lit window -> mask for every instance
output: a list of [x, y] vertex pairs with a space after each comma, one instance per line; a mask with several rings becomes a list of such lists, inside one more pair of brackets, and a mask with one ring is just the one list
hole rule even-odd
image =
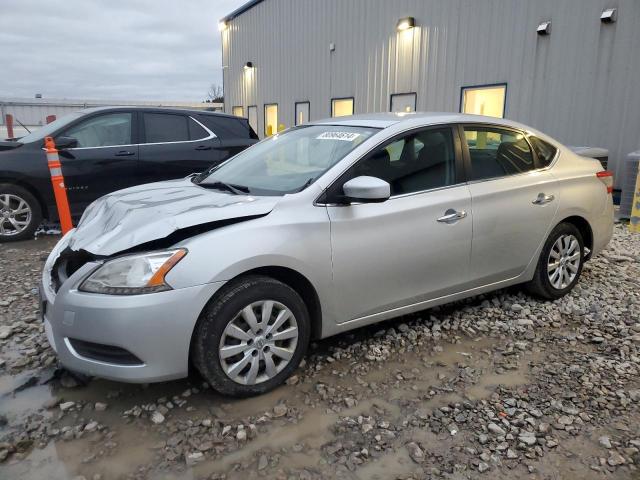
[[407, 113], [416, 111], [416, 93], [408, 93], [404, 94], [392, 94], [391, 97], [390, 111], [397, 113]]
[[310, 113], [310, 102], [295, 102], [295, 125], [300, 125], [308, 122]]
[[265, 104], [264, 109], [264, 133], [266, 136], [270, 136], [278, 132], [278, 104]]
[[478, 87], [462, 87], [462, 102], [461, 109], [462, 113], [482, 115], [500, 118], [503, 118], [505, 109], [506, 89], [506, 84], [497, 85]]
[[232, 109], [232, 113], [234, 116], [243, 117], [244, 117], [244, 110], [243, 106], [234, 106]]
[[353, 115], [354, 111], [354, 98], [343, 98], [341, 99], [332, 99], [331, 110], [331, 116], [334, 117], [346, 116]]

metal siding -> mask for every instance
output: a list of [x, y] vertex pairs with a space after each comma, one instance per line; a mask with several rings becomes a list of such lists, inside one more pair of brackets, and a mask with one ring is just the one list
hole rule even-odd
[[[223, 48], [226, 112], [234, 105], [258, 105], [259, 133], [264, 129], [263, 107], [265, 103], [279, 103], [279, 122], [288, 127], [294, 125], [294, 103], [308, 99], [312, 121], [329, 116], [331, 98], [354, 96], [356, 113], [388, 111], [391, 93], [417, 92], [417, 110], [458, 111], [461, 86], [507, 82], [506, 117], [530, 124], [567, 144], [599, 146], [609, 149], [612, 168], [621, 175], [621, 159], [629, 152], [640, 148], [640, 93], [637, 86], [640, 70], [640, 4], [635, 0], [450, 0], [446, 2], [433, 0], [265, 0], [228, 22], [230, 27], [223, 33]], [[618, 8], [618, 21], [612, 25], [601, 24], [599, 17], [602, 9], [613, 6]], [[415, 16], [417, 27], [408, 33], [395, 32], [398, 18]], [[537, 36], [535, 29], [539, 22], [551, 19], [551, 36]], [[253, 79], [246, 78], [242, 67], [248, 60], [255, 64]], [[335, 52], [328, 51], [331, 41], [337, 46]]]

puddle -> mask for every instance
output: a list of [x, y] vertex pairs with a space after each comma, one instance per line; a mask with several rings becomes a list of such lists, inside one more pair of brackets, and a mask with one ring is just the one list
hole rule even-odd
[[42, 373], [38, 376], [35, 372], [24, 372], [17, 375], [4, 375], [0, 376], [0, 414], [6, 416], [10, 423], [18, 421], [41, 408], [44, 403], [52, 398], [51, 387], [45, 384], [41, 385], [39, 383], [48, 378], [48, 375]]

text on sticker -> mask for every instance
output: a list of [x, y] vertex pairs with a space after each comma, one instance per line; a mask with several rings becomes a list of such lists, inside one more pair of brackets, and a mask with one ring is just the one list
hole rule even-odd
[[337, 140], [347, 141], [351, 142], [361, 135], [359, 133], [345, 132], [334, 131], [332, 132], [325, 132], [319, 135], [316, 139]]

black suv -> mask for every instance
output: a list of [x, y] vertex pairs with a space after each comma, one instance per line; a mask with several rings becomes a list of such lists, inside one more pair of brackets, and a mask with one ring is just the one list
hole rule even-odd
[[134, 107], [103, 107], [87, 109], [61, 118], [32, 133], [14, 141], [0, 142], [0, 242], [30, 238], [43, 220], [57, 221], [58, 216], [44, 149], [44, 136], [53, 136], [58, 149], [72, 216], [78, 218], [89, 203], [105, 194], [131, 186], [163, 180], [184, 177], [221, 162], [256, 142], [258, 138], [246, 119], [224, 114], [205, 111]]

